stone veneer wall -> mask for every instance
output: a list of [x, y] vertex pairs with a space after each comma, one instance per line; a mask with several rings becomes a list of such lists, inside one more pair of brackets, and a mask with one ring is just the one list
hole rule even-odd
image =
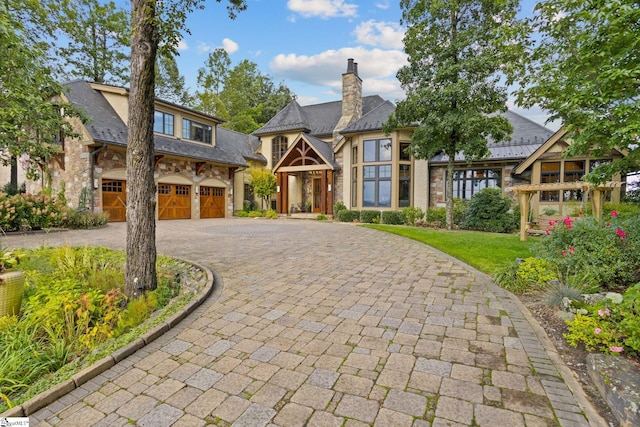
[[[174, 176], [179, 175], [197, 185], [205, 180], [213, 178], [222, 182], [226, 188], [226, 209], [229, 216], [233, 216], [233, 203], [231, 191], [231, 180], [229, 177], [229, 168], [225, 167], [208, 164], [204, 167], [200, 174], [196, 176], [196, 166], [194, 162], [178, 158], [170, 158], [164, 157], [158, 164], [155, 169], [154, 178], [157, 181], [167, 176]], [[99, 155], [95, 168], [95, 179], [101, 178], [107, 172], [118, 169], [122, 170], [126, 169], [126, 159], [125, 152], [111, 149], [107, 149]], [[192, 192], [192, 218], [199, 218], [199, 204], [194, 192]], [[94, 201], [94, 207], [98, 210], [102, 209], [101, 191], [100, 188], [95, 190]], [[170, 183], [172, 179], [168, 178], [165, 182]], [[235, 191], [243, 191], [243, 189], [237, 190]]]
[[[83, 188], [91, 188], [90, 163], [90, 157], [89, 148], [80, 140], [67, 138], [65, 142], [64, 165], [64, 169], [54, 160], [49, 160], [47, 165], [48, 169], [48, 173], [51, 179], [50, 183], [54, 194], [60, 191], [64, 184], [65, 196], [67, 198], [69, 207], [77, 207]], [[41, 179], [34, 181], [26, 181], [27, 192], [33, 194], [41, 192], [43, 187], [43, 180], [41, 176]]]
[[342, 201], [348, 206], [350, 205], [343, 200], [344, 194], [344, 147], [342, 151], [341, 149], [338, 153], [335, 153], [335, 161], [340, 168], [334, 171], [334, 177], [332, 186], [333, 198], [333, 203], [338, 201]]

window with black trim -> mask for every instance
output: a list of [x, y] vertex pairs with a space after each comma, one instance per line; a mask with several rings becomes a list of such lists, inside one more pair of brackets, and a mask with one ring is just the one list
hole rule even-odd
[[282, 157], [286, 152], [288, 147], [288, 138], [284, 136], [279, 135], [272, 139], [272, 166], [274, 166]]
[[485, 188], [502, 188], [502, 169], [468, 169], [466, 170], [455, 170], [453, 178], [453, 197], [467, 200], [471, 199], [473, 195]]
[[410, 143], [408, 142], [400, 142], [400, 151], [399, 155], [400, 157], [400, 161], [409, 161], [411, 160], [411, 156], [409, 152]]
[[399, 184], [398, 203], [398, 207], [406, 207], [410, 206], [411, 200], [410, 201], [411, 185], [411, 165], [403, 164], [399, 164]]
[[357, 206], [358, 194], [357, 187], [358, 189], [357, 174], [357, 167], [353, 167], [352, 170], [352, 176], [351, 203], [352, 207], [353, 207]]
[[182, 121], [182, 137], [193, 141], [202, 142], [208, 144], [212, 144], [212, 126], [204, 124], [184, 118]]
[[171, 114], [156, 110], [154, 113], [154, 132], [172, 136], [174, 135], [174, 116]]
[[392, 148], [392, 144], [391, 139], [385, 138], [386, 139], [372, 140], [364, 140], [363, 162], [378, 162], [391, 161]]
[[391, 207], [391, 164], [387, 165], [375, 165], [363, 167], [363, 207]]
[[[560, 172], [561, 162], [542, 162], [541, 165], [541, 184], [556, 183], [560, 183]], [[560, 192], [556, 190], [557, 191], [540, 191], [540, 201], [547, 202], [556, 202], [560, 200]]]

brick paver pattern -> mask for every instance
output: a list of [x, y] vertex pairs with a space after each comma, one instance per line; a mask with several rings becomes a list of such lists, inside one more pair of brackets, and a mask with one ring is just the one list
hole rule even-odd
[[[223, 293], [207, 301], [173, 329], [123, 361], [30, 417], [31, 425], [86, 426], [203, 426], [207, 424], [226, 426], [554, 426], [582, 426], [590, 424], [573, 395], [513, 297], [462, 264], [422, 244], [404, 238], [348, 224], [287, 220], [231, 220], [159, 221], [157, 236], [158, 252], [203, 264], [223, 276]], [[5, 237], [3, 243], [8, 246], [88, 244], [124, 249], [126, 225], [112, 224], [99, 230]]]

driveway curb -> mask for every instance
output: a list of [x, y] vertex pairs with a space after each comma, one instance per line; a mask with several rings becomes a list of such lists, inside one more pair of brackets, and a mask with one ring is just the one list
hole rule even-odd
[[36, 412], [104, 372], [140, 349], [149, 344], [178, 324], [213, 295], [217, 296], [222, 292], [223, 284], [222, 278], [219, 274], [200, 264], [186, 260], [172, 257], [196, 267], [207, 273], [207, 280], [204, 290], [194, 299], [189, 302], [178, 312], [162, 323], [156, 326], [141, 337], [101, 359], [86, 368], [75, 374], [69, 379], [37, 395], [25, 402], [6, 411], [0, 415], [4, 417], [26, 417]]

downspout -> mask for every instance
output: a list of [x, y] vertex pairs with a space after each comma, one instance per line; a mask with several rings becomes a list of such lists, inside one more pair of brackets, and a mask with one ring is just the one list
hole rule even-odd
[[90, 181], [91, 189], [91, 210], [93, 213], [95, 204], [94, 201], [95, 194], [94, 196], [95, 188], [94, 184], [95, 176], [95, 171], [94, 171], [97, 158], [101, 151], [106, 148], [106, 144], [102, 144], [102, 146], [93, 151], [90, 156], [90, 177], [91, 183]]
[[232, 216], [235, 216], [235, 173], [247, 170], [246, 166], [245, 168], [238, 168], [233, 171], [231, 179], [232, 202]]

